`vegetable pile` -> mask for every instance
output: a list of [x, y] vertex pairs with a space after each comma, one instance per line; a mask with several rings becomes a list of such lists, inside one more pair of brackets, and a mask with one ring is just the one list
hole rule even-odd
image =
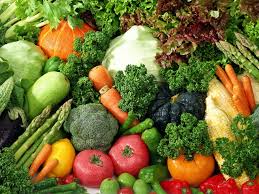
[[259, 4], [256, 0], [110, 0], [0, 0], [0, 193], [7, 194], [62, 194], [86, 194], [96, 190], [102, 194], [175, 194], [181, 193], [248, 194], [259, 194], [259, 31]]

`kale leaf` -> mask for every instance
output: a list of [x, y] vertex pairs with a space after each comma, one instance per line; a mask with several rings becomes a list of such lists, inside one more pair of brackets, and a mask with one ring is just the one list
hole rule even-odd
[[189, 92], [207, 92], [209, 84], [209, 83], [213, 78], [215, 74], [215, 65], [217, 64], [212, 61], [199, 61], [191, 58], [189, 61], [189, 64], [181, 64], [178, 66], [174, 66], [169, 68], [163, 69], [161, 69], [161, 75], [164, 80], [169, 84], [170, 89], [174, 91], [177, 90], [181, 89], [185, 89]]
[[204, 155], [211, 155], [213, 150], [212, 142], [209, 139], [206, 121], [202, 120], [198, 120], [196, 117], [189, 113], [183, 113], [181, 116], [181, 122], [178, 126], [176, 123], [171, 123], [167, 124], [165, 131], [166, 135], [161, 140], [157, 149], [158, 152], [161, 156], [176, 159], [179, 155], [184, 154], [187, 160], [192, 160], [195, 153], [198, 153]]
[[259, 163], [258, 165], [259, 157], [259, 134], [258, 129], [254, 126], [250, 117], [246, 118], [240, 115], [236, 116], [232, 122], [231, 129], [237, 140], [232, 141], [227, 138], [218, 138], [216, 141], [215, 150], [219, 152], [223, 158], [224, 162], [221, 169], [222, 173], [229, 175], [235, 178], [239, 177], [244, 170], [250, 178], [254, 180], [259, 171]]
[[144, 64], [139, 65], [141, 66], [131, 65], [127, 65], [125, 72], [121, 71], [117, 71], [115, 78], [115, 86], [118, 90], [122, 96], [122, 100], [120, 101], [119, 106], [123, 111], [127, 112], [131, 111], [139, 118], [143, 118], [147, 112], [148, 107], [155, 98], [158, 91], [158, 86], [153, 75], [147, 74], [147, 70]]
[[17, 168], [14, 156], [14, 153], [8, 148], [4, 148], [0, 153], [0, 192], [5, 194], [9, 193], [16, 194], [31, 194], [33, 189], [33, 186], [30, 178], [28, 172], [28, 170], [24, 168]]

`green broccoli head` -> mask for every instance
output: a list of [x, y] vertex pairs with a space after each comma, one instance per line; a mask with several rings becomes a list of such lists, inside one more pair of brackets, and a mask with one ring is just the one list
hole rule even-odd
[[97, 149], [103, 151], [107, 151], [111, 146], [113, 140], [118, 131], [118, 123], [116, 119], [109, 113], [107, 111], [101, 104], [93, 103], [89, 103], [91, 104], [81, 105], [76, 108], [72, 109], [68, 118], [64, 124], [64, 129], [72, 135], [71, 139], [74, 146], [77, 151], [81, 151], [87, 149]]

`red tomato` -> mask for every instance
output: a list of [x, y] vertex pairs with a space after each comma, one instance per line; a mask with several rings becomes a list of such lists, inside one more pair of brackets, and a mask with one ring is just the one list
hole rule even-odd
[[121, 189], [118, 191], [118, 194], [134, 194], [133, 190], [129, 187], [125, 187]]
[[148, 149], [146, 145], [140, 137], [139, 135], [127, 135], [129, 136], [124, 136], [119, 138], [112, 147], [109, 152], [109, 154], [111, 158], [114, 165], [116, 175], [120, 175], [122, 173], [126, 172], [132, 174], [133, 176], [137, 176], [140, 170], [141, 169], [149, 165], [149, 154]]
[[109, 156], [106, 154], [98, 150], [85, 150], [81, 152], [76, 156], [73, 166], [73, 169], [75, 177], [79, 179], [81, 184], [85, 186], [92, 187], [99, 187], [102, 181], [106, 178], [112, 178], [114, 170], [114, 168], [111, 160]]

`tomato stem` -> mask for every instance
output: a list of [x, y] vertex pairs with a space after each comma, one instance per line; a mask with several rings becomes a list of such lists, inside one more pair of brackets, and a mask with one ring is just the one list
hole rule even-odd
[[98, 166], [103, 166], [103, 163], [101, 159], [100, 160], [100, 155], [96, 155], [94, 154], [90, 159], [90, 163], [94, 164]]
[[126, 146], [125, 147], [123, 151], [122, 155], [126, 157], [131, 157], [133, 153], [133, 149], [129, 146], [128, 145]]

